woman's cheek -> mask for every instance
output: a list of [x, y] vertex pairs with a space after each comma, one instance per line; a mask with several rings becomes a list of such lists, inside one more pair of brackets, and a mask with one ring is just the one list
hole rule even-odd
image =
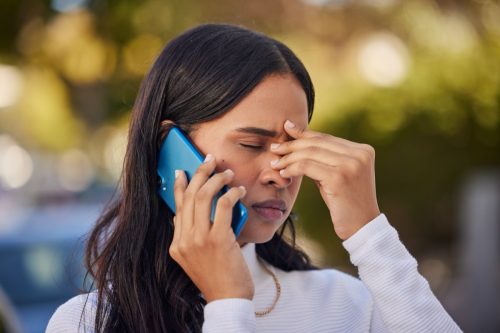
[[249, 164], [252, 164], [256, 157], [250, 154], [246, 154], [243, 152], [237, 150], [237, 149], [221, 146], [221, 150], [220, 154], [215, 156], [218, 162], [217, 168], [223, 171], [227, 169], [232, 169], [235, 173], [235, 177], [239, 177], [238, 173], [239, 174], [247, 173], [246, 169]]
[[241, 165], [238, 169], [234, 168], [233, 170], [235, 173], [234, 183], [238, 186], [244, 186], [248, 189], [246, 191], [251, 190], [251, 185], [255, 183], [255, 177], [252, 177], [251, 172], [251, 168], [245, 167], [241, 167]]

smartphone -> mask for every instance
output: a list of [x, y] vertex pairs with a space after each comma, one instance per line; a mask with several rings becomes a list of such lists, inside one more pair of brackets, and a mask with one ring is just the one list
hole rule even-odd
[[[186, 174], [189, 183], [198, 167], [203, 163], [204, 157], [195, 147], [190, 141], [187, 135], [180, 129], [174, 126], [170, 130], [168, 134], [162, 143], [159, 153], [157, 172], [159, 179], [159, 195], [175, 215], [176, 212], [174, 194], [175, 170], [183, 170]], [[231, 226], [236, 237], [239, 235], [247, 219], [248, 213], [244, 205], [239, 200], [233, 209]], [[210, 219], [213, 224], [215, 214], [215, 210], [218, 198], [228, 191], [228, 187], [224, 186], [220, 192], [215, 196], [212, 203]]]

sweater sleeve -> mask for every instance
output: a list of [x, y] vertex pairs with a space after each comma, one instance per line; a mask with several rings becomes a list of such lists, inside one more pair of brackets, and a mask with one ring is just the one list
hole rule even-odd
[[94, 333], [94, 325], [93, 321], [95, 317], [94, 293], [89, 294], [85, 294], [74, 297], [59, 307], [52, 316], [46, 329], [46, 333], [62, 333], [67, 332], [90, 333]]
[[[375, 308], [372, 320], [372, 332], [462, 332], [434, 295], [424, 277], [419, 274], [416, 261], [401, 242], [397, 232], [389, 223], [383, 213], [342, 243], [344, 247], [349, 253], [351, 262], [358, 268], [359, 276], [370, 292], [373, 298]], [[385, 329], [380, 328], [385, 325]]]
[[254, 307], [252, 301], [246, 299], [232, 298], [227, 298], [213, 301], [207, 304], [204, 309], [204, 314], [203, 333], [216, 333], [235, 332], [248, 333], [255, 332], [256, 328], [256, 324], [254, 311]]

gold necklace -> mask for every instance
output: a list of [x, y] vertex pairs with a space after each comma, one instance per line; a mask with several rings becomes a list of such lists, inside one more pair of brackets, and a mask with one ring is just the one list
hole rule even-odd
[[272, 305], [268, 308], [264, 310], [255, 312], [256, 317], [262, 317], [270, 313], [275, 307], [280, 297], [281, 293], [281, 286], [279, 281], [278, 278], [275, 273], [270, 270], [261, 260], [257, 255], [257, 258], [260, 263], [266, 272], [268, 272], [272, 277], [275, 283], [276, 289], [276, 296]]

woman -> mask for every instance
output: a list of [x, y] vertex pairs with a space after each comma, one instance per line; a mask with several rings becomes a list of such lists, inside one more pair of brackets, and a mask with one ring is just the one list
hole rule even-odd
[[[86, 264], [96, 283], [97, 291], [75, 297], [60, 307], [50, 321], [47, 331], [135, 332], [456, 332], [460, 330], [435, 298], [425, 280], [417, 271], [415, 261], [400, 242], [396, 232], [380, 212], [375, 198], [374, 148], [306, 129], [314, 106], [314, 89], [307, 71], [293, 52], [280, 42], [258, 33], [231, 25], [209, 24], [193, 28], [171, 41], [161, 53], [143, 83], [133, 111], [119, 197], [99, 220], [89, 239]], [[314, 180], [330, 212], [334, 229], [359, 271], [361, 281], [335, 270], [320, 270], [311, 265], [308, 256], [295, 247], [293, 222], [290, 215], [303, 175]], [[156, 169], [159, 144], [173, 123], [184, 130], [207, 158], [189, 183], [183, 171], [176, 172], [175, 188], [176, 216], [158, 199]], [[232, 208], [239, 199], [248, 209], [248, 220], [237, 239], [230, 226]], [[225, 184], [231, 188], [218, 202], [213, 224], [209, 221], [211, 199]], [[291, 228], [291, 241], [284, 238], [285, 227]]]

